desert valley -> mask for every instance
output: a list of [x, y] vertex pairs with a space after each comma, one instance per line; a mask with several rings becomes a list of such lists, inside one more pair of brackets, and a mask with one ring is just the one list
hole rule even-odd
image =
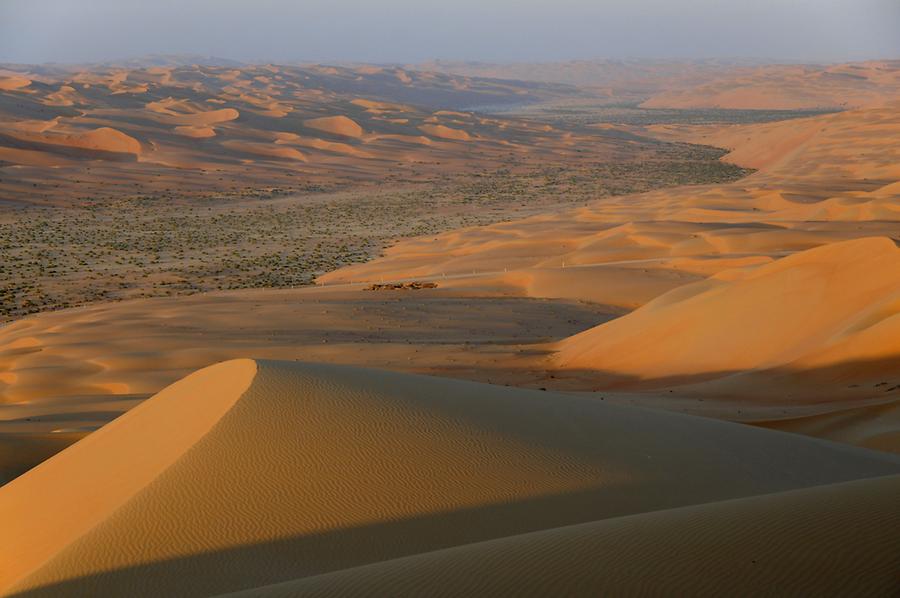
[[169, 56], [97, 64], [0, 64], [0, 596], [895, 595], [900, 581], [900, 60], [805, 64], [717, 60], [586, 60], [549, 63], [270, 64]]

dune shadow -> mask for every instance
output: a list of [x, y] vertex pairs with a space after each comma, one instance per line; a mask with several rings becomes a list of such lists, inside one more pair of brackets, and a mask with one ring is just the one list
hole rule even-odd
[[[439, 549], [595, 520], [601, 498], [596, 488], [555, 495], [408, 518], [400, 520], [287, 538], [188, 555], [178, 558], [142, 564], [58, 582], [11, 594], [17, 598], [105, 596], [207, 596], [241, 590]], [[607, 504], [603, 507], [614, 516], [634, 512], [624, 503], [616, 511]]]

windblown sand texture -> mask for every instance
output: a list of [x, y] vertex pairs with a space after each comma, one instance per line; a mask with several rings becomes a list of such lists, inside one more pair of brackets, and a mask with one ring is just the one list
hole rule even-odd
[[[336, 366], [238, 360], [204, 369], [173, 385], [94, 434], [0, 490], [0, 519], [8, 523], [0, 547], [0, 590], [11, 595], [211, 595], [301, 578], [320, 588], [318, 576], [348, 570], [346, 580], [326, 578], [324, 584], [359, 584], [357, 567], [378, 563], [398, 573], [374, 574], [383, 584], [408, 569], [410, 590], [427, 581], [430, 559], [461, 559], [473, 573], [459, 588], [523, 583], [514, 564], [535, 550], [546, 551], [559, 575], [574, 589], [595, 587], [596, 568], [587, 566], [589, 551], [610, 562], [609, 587], [634, 592], [645, 584], [641, 569], [615, 567], [624, 555], [613, 548], [620, 536], [630, 537], [626, 550], [667, 542], [686, 543], [699, 558], [720, 525], [731, 526], [730, 550], [712, 555], [723, 572], [763, 546], [769, 533], [800, 540], [805, 530], [815, 530], [810, 512], [799, 520], [791, 516], [808, 503], [830, 518], [815, 552], [803, 556], [799, 578], [840, 558], [824, 550], [866, 526], [873, 531], [860, 554], [829, 574], [833, 580], [856, 563], [864, 563], [870, 588], [885, 590], [900, 556], [889, 541], [899, 522], [887, 501], [897, 482], [900, 463], [894, 456], [711, 420], [609, 405], [591, 399]], [[680, 586], [710, 595], [736, 587], [736, 579], [722, 575], [693, 581], [677, 575]], [[793, 546], [785, 544], [758, 556], [763, 563], [789, 557]], [[579, 547], [577, 560], [558, 560], [567, 542]], [[851, 509], [848, 503], [862, 493], [868, 509]], [[489, 564], [497, 558], [511, 559], [512, 568]], [[755, 544], [736, 546], [744, 534]], [[414, 558], [409, 565], [389, 559]], [[680, 569], [668, 563], [669, 576]]]

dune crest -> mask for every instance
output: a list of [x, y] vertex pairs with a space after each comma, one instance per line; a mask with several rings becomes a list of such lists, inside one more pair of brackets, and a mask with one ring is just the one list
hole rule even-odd
[[[5, 565], [0, 571], [0, 593], [40, 567], [49, 559], [100, 523], [114, 511], [125, 504], [182, 456], [186, 450], [213, 427], [224, 412], [231, 408], [250, 384], [256, 372], [255, 361], [232, 361], [226, 366], [213, 366], [191, 375], [157, 394], [154, 401], [148, 401], [72, 447], [32, 470], [32, 476], [20, 478], [0, 489], [0, 518], [3, 522], [4, 539], [0, 544], [0, 559]], [[17, 516], [31, 509], [40, 516], [33, 518]]]

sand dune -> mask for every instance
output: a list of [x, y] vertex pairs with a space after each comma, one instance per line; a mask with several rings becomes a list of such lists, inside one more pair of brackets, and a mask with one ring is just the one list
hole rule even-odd
[[103, 127], [86, 131], [74, 131], [70, 133], [56, 132], [56, 125], [48, 128], [49, 132], [22, 130], [10, 132], [10, 137], [27, 144], [27, 149], [52, 153], [74, 150], [93, 150], [103, 152], [138, 155], [142, 154], [142, 147], [139, 141], [119, 130], [109, 127]]
[[22, 89], [31, 85], [33, 80], [20, 76], [0, 76], [0, 90], [5, 91], [10, 91]]
[[832, 244], [798, 253], [748, 271], [725, 271], [709, 279], [671, 291], [624, 317], [561, 342], [556, 359], [561, 368], [601, 371], [643, 386], [700, 376], [721, 376], [729, 373], [785, 366], [827, 349], [829, 357], [816, 360], [818, 366], [869, 359], [900, 359], [900, 349], [888, 331], [881, 332], [880, 327], [894, 328], [900, 304], [900, 249], [888, 238], [870, 238]]
[[192, 138], [207, 138], [216, 136], [216, 132], [213, 127], [203, 126], [175, 126], [175, 132], [181, 135]]
[[239, 111], [232, 108], [225, 108], [210, 110], [206, 110], [189, 102], [176, 100], [168, 98], [159, 102], [151, 102], [146, 105], [146, 109], [150, 112], [164, 116], [163, 122], [173, 125], [184, 126], [204, 127], [236, 120], [240, 115]]
[[890, 476], [588, 523], [432, 552], [232, 594], [236, 597], [271, 597], [356, 595], [433, 596], [510, 595], [523, 596], [670, 595], [719, 596], [736, 593], [794, 595], [890, 595], [896, 588], [896, 573], [900, 560], [895, 540], [900, 525], [894, 500], [900, 488], [900, 476]]
[[245, 589], [444, 548], [615, 517], [897, 473], [900, 462], [887, 455], [716, 421], [622, 407], [561, 395], [343, 367], [243, 360], [214, 366], [186, 378], [0, 490], [0, 518], [7, 524], [0, 546], [3, 563], [0, 591], [30, 595], [157, 595], [166, 594], [203, 595]]
[[345, 116], [334, 116], [311, 119], [304, 121], [304, 125], [309, 128], [336, 135], [353, 138], [360, 138], [363, 134], [363, 129], [353, 120]]
[[823, 130], [823, 122], [832, 119], [815, 118], [797, 119], [786, 122], [776, 122], [764, 125], [738, 125], [723, 127], [706, 127], [702, 126], [684, 127], [665, 125], [651, 126], [650, 130], [658, 137], [668, 137], [682, 139], [692, 139], [706, 144], [729, 149], [730, 153], [725, 159], [741, 165], [757, 169], [767, 169], [780, 161], [789, 159], [794, 153], [802, 151], [804, 145], [810, 142], [815, 135]]
[[900, 106], [895, 102], [885, 107], [851, 111], [808, 118], [753, 125], [698, 126], [651, 126], [645, 131], [659, 138], [714, 145], [731, 150], [727, 160], [764, 171], [753, 178], [779, 181], [782, 186], [793, 179], [841, 190], [841, 179], [893, 183], [900, 177], [896, 164], [900, 151], [893, 141], [900, 130]]
[[113, 128], [104, 127], [78, 135], [74, 135], [67, 138], [65, 141], [75, 147], [122, 153], [128, 153], [138, 155], [142, 153], [141, 144], [135, 139]]
[[659, 108], [779, 109], [784, 110], [810, 108], [847, 108], [876, 107], [895, 99], [900, 83], [900, 61], [872, 61], [868, 62], [821, 66], [789, 65], [764, 67], [714, 78], [700, 85], [686, 88], [667, 90], [654, 96], [644, 103], [644, 107]]
[[468, 140], [472, 137], [466, 131], [445, 126], [443, 125], [435, 124], [433, 125], [423, 125], [419, 126], [419, 130], [426, 134], [441, 139]]
[[40, 102], [47, 106], [66, 107], [85, 103], [83, 99], [76, 89], [68, 85], [61, 85], [56, 92], [50, 93]]
[[348, 156], [354, 156], [362, 158], [374, 158], [375, 154], [365, 151], [358, 147], [344, 143], [323, 140], [318, 138], [302, 137], [298, 135], [290, 133], [276, 133], [276, 144], [290, 144], [320, 150], [326, 152]]
[[285, 159], [305, 162], [309, 160], [303, 153], [296, 149], [275, 144], [247, 142], [235, 140], [226, 140], [221, 142], [222, 146], [231, 150], [243, 153], [264, 157]]

